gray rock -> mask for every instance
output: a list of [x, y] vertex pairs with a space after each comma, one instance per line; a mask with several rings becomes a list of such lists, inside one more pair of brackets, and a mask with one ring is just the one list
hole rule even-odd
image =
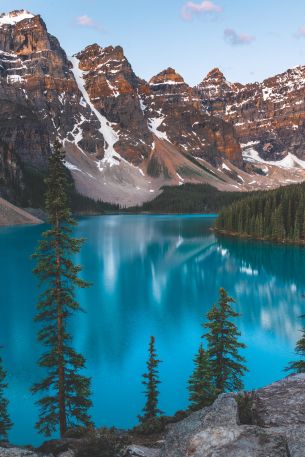
[[203, 419], [203, 424], [205, 428], [210, 426], [215, 427], [222, 426], [226, 427], [238, 425], [239, 421], [237, 404], [233, 394], [223, 394], [218, 397], [214, 403], [209, 409], [206, 413]]
[[271, 427], [292, 426], [305, 424], [305, 374], [301, 374], [288, 377], [282, 380], [255, 392], [255, 412], [257, 425]]
[[190, 442], [187, 452], [187, 457], [288, 457], [286, 441], [285, 436], [282, 435], [272, 434], [267, 430], [256, 427], [240, 426], [242, 427], [222, 427], [210, 428], [194, 436]]
[[196, 433], [202, 430], [202, 424], [204, 418], [211, 408], [205, 408], [200, 411], [194, 413], [182, 421], [172, 425], [169, 427], [168, 432], [166, 436], [164, 445], [161, 454], [162, 457], [185, 457], [189, 441]]
[[49, 455], [37, 453], [26, 449], [24, 448], [13, 447], [7, 448], [0, 447], [0, 457], [53, 457], [52, 455], [48, 454]]
[[255, 393], [253, 403], [253, 411], [254, 425], [239, 425], [238, 405], [233, 394], [220, 395], [212, 406], [191, 415], [185, 420], [170, 427], [166, 435], [164, 445], [161, 453], [162, 457], [305, 457], [305, 374], [290, 377], [259, 390]]
[[142, 446], [136, 445], [132, 445], [127, 448], [126, 453], [124, 457], [159, 457], [160, 455], [160, 449], [155, 449], [149, 448]]
[[[4, 448], [0, 447], [0, 457], [54, 457], [54, 455], [49, 453], [48, 454], [36, 452], [30, 450], [25, 448], [14, 447]], [[75, 453], [71, 450], [69, 450], [64, 452], [57, 455], [57, 457], [75, 457]], [[150, 455], [146, 457], [155, 457]]]
[[286, 437], [287, 441], [287, 445], [289, 450], [289, 457], [304, 457], [305, 453], [305, 428], [304, 426], [300, 426], [298, 427], [290, 428], [287, 430], [285, 430]]
[[71, 450], [69, 450], [67, 451], [62, 453], [57, 456], [59, 457], [75, 457], [75, 453]]

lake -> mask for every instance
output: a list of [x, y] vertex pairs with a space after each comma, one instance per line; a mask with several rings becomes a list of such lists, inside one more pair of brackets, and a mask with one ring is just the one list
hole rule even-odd
[[[141, 374], [145, 371], [149, 336], [154, 335], [159, 356], [162, 361], [160, 368], [160, 407], [167, 415], [187, 407], [187, 380], [193, 369], [192, 360], [198, 348], [203, 330], [201, 326], [210, 307], [217, 299], [219, 287], [224, 287], [237, 301], [235, 307], [243, 316], [237, 321], [247, 348], [244, 353], [247, 359], [249, 371], [245, 378], [246, 387], [250, 389], [263, 386], [284, 376], [283, 369], [293, 357], [294, 345], [300, 334], [301, 322], [298, 316], [305, 312], [305, 252], [304, 248], [225, 238], [216, 238], [210, 229], [214, 221], [212, 217], [197, 216], [113, 216], [82, 218], [75, 233], [87, 240], [76, 260], [84, 266], [83, 277], [94, 285], [78, 293], [79, 300], [86, 313], [78, 314], [71, 323], [75, 346], [87, 358], [87, 374], [92, 377], [93, 405], [92, 415], [97, 426], [114, 426], [125, 428], [135, 425], [144, 403]], [[35, 401], [29, 391], [31, 385], [41, 378], [41, 370], [35, 366], [41, 350], [36, 340], [37, 325], [32, 322], [38, 294], [37, 281], [31, 272], [34, 265], [30, 257], [45, 226], [25, 226], [0, 229], [0, 301], [1, 305], [0, 340], [5, 367], [8, 373], [10, 413], [15, 424], [9, 439], [16, 444], [38, 444], [44, 439], [36, 434], [34, 426], [37, 416]]]

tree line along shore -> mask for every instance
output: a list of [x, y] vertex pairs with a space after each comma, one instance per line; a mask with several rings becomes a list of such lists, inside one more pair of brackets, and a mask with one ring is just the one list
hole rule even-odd
[[215, 231], [220, 234], [235, 236], [243, 238], [251, 238], [261, 240], [279, 242], [277, 243], [297, 244], [301, 245], [305, 244], [305, 183], [278, 188], [274, 190], [253, 193], [246, 197], [234, 202], [220, 211], [219, 215], [215, 224]]

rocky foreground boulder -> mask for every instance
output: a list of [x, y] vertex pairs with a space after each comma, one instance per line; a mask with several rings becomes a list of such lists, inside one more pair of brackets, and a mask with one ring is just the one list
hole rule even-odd
[[80, 440], [68, 440], [57, 443], [52, 452], [39, 452], [18, 448], [0, 448], [0, 457], [77, 457], [78, 455], [92, 457], [266, 457], [305, 457], [305, 375], [295, 375], [252, 393], [232, 394], [223, 394], [210, 406], [192, 414], [183, 420], [169, 426], [160, 441], [160, 435], [154, 443], [152, 439], [149, 447], [139, 442], [125, 445], [112, 454], [102, 449], [95, 448], [91, 453], [84, 453], [84, 445], [80, 455]]
[[230, 394], [221, 395], [212, 406], [190, 415], [187, 419], [170, 427], [166, 435], [164, 445], [160, 452], [160, 457], [305, 457], [305, 375], [297, 375], [285, 379], [255, 392], [247, 397]]

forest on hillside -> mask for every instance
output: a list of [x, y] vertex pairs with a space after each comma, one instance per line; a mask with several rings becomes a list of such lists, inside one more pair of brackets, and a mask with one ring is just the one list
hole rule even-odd
[[221, 211], [215, 225], [216, 231], [227, 234], [279, 242], [303, 243], [305, 240], [305, 183], [300, 184], [291, 185], [273, 190], [254, 193], [240, 200], [233, 203]]
[[164, 186], [162, 189], [162, 193], [153, 200], [145, 203], [141, 206], [126, 209], [125, 211], [130, 212], [168, 213], [188, 214], [197, 213], [216, 213], [233, 202], [239, 200], [247, 195], [247, 193], [237, 192], [223, 192], [208, 184], [185, 184], [180, 186]]

